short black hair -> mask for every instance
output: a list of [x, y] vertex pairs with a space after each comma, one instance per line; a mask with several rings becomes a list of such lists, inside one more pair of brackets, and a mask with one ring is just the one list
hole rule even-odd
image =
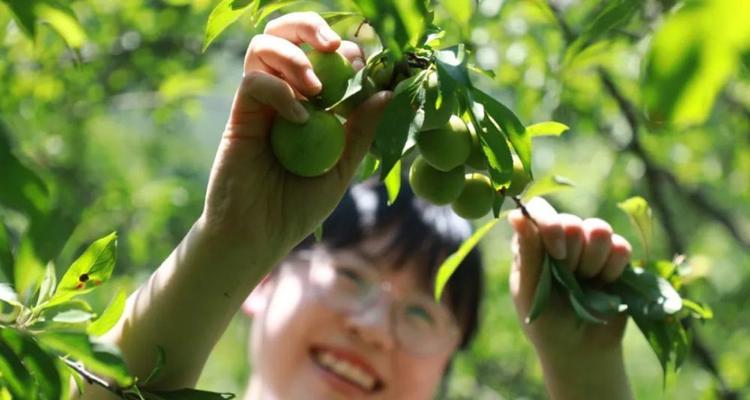
[[[464, 240], [472, 234], [471, 224], [453, 213], [450, 207], [433, 205], [414, 195], [408, 185], [402, 185], [398, 198], [388, 206], [388, 193], [381, 183], [372, 179], [351, 186], [337, 207], [324, 222], [322, 230], [322, 244], [330, 249], [343, 249], [355, 247], [366, 239], [390, 232], [395, 229], [395, 235], [385, 248], [385, 256], [392, 260], [394, 269], [402, 268], [408, 261], [417, 260], [419, 265], [427, 266], [422, 272], [422, 281], [428, 285], [431, 294], [435, 276], [444, 259], [457, 250]], [[479, 252], [475, 247], [464, 259], [449, 281], [444, 291], [449, 307], [458, 320], [462, 330], [461, 349], [466, 349], [475, 335], [479, 324], [479, 311], [483, 288], [482, 264]], [[298, 245], [295, 250], [308, 249], [316, 242], [311, 235]]]

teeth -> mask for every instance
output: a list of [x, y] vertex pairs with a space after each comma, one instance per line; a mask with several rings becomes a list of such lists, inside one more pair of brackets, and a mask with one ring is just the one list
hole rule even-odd
[[370, 375], [356, 366], [353, 365], [344, 360], [338, 359], [332, 354], [324, 351], [318, 352], [316, 357], [321, 364], [334, 372], [359, 385], [368, 391], [372, 390], [375, 384], [375, 378]]

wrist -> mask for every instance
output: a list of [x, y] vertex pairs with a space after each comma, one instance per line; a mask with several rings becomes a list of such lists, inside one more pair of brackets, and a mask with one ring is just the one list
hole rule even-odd
[[632, 395], [625, 370], [622, 346], [608, 350], [584, 353], [579, 352], [564, 354], [560, 352], [540, 353], [540, 359], [543, 371], [545, 383], [552, 399], [560, 400], [571, 399], [595, 399], [604, 398], [618, 400], [632, 399]]

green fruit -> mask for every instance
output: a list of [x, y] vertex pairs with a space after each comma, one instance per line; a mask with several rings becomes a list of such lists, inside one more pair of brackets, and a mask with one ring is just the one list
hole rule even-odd
[[345, 100], [340, 104], [336, 106], [333, 110], [336, 114], [346, 117], [353, 111], [363, 102], [377, 92], [374, 84], [370, 78], [366, 78], [363, 82], [361, 90]]
[[487, 214], [492, 207], [495, 193], [490, 180], [487, 176], [479, 173], [466, 174], [463, 189], [458, 198], [452, 203], [452, 208], [457, 215], [467, 219], [477, 219]]
[[309, 120], [303, 124], [299, 124], [286, 120], [280, 116], [276, 117], [270, 135], [273, 152], [277, 159], [286, 170], [297, 175], [305, 177], [312, 177], [322, 175], [334, 167], [342, 155], [345, 143], [345, 135], [343, 127], [336, 117], [328, 112], [318, 110], [307, 103], [303, 103], [309, 114]]
[[426, 130], [435, 129], [443, 126], [447, 123], [451, 116], [458, 109], [457, 99], [455, 95], [451, 93], [443, 93], [442, 100], [440, 107], [436, 108], [439, 90], [438, 79], [437, 73], [433, 71], [427, 79], [426, 86], [425, 101], [423, 109], [425, 114], [422, 130]]
[[377, 89], [385, 89], [390, 85], [393, 78], [394, 68], [393, 62], [388, 59], [384, 59], [372, 65], [368, 72], [368, 74]]
[[525, 188], [531, 181], [530, 177], [524, 170], [523, 165], [519, 158], [514, 155], [513, 158], [513, 171], [510, 183], [508, 188], [506, 189], [505, 194], [509, 196], [516, 196], [522, 193]]
[[307, 53], [308, 58], [312, 65], [314, 72], [322, 84], [322, 91], [311, 100], [321, 109], [327, 108], [334, 104], [342, 98], [346, 91], [348, 84], [348, 80], [355, 75], [355, 71], [347, 59], [342, 55], [336, 52], [323, 52], [316, 50], [312, 50]]
[[456, 167], [455, 169], [445, 172], [435, 169], [426, 162], [423, 157], [418, 156], [411, 166], [409, 174], [409, 182], [414, 193], [434, 204], [441, 205], [448, 204], [457, 199], [461, 193], [464, 183], [464, 179], [463, 166]]
[[471, 132], [472, 145], [470, 153], [466, 161], [466, 164], [475, 169], [480, 170], [485, 170], [488, 168], [488, 164], [486, 156], [483, 150], [478, 136], [473, 128], [469, 125], [470, 134]]
[[437, 129], [421, 131], [417, 134], [416, 141], [417, 147], [422, 155], [433, 167], [442, 171], [448, 171], [464, 164], [470, 154], [472, 146], [472, 140], [467, 125], [458, 116], [452, 116], [445, 125]]

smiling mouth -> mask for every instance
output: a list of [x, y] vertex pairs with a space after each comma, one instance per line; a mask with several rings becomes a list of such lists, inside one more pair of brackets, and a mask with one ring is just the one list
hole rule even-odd
[[382, 389], [384, 383], [374, 376], [348, 361], [338, 357], [333, 352], [318, 348], [314, 348], [310, 350], [312, 358], [318, 366], [335, 375], [341, 379], [357, 387], [366, 393], [371, 394], [376, 392]]

